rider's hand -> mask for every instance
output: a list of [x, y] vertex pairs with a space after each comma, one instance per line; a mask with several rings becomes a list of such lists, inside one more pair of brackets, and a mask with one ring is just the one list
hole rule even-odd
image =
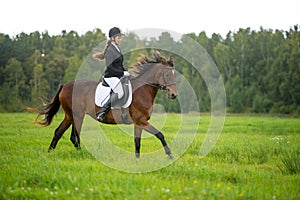
[[130, 75], [131, 74], [127, 71], [124, 71], [124, 76], [129, 77]]
[[92, 55], [92, 57], [95, 59], [100, 60], [104, 59], [100, 56], [102, 55], [101, 52], [97, 52]]

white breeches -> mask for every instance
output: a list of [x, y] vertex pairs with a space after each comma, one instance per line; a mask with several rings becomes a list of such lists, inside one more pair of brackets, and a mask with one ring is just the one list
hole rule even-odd
[[123, 97], [124, 93], [122, 86], [122, 85], [119, 78], [115, 77], [112, 77], [108, 78], [104, 78], [104, 79], [113, 91], [113, 92], [118, 94], [118, 99], [121, 99]]

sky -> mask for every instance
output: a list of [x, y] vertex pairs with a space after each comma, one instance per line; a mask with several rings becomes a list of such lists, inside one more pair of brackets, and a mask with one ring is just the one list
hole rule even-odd
[[110, 28], [117, 25], [124, 33], [138, 29], [156, 29], [169, 30], [180, 34], [193, 33], [199, 34], [203, 30], [209, 37], [213, 32], [225, 37], [228, 31], [237, 32], [239, 28], [245, 28], [249, 27], [253, 30], [260, 30], [260, 28], [276, 30], [288, 30], [295, 25], [300, 24], [299, 0], [205, 0], [187, 0], [183, 1], [169, 0], [148, 0], [146, 1], [138, 0], [77, 0], [73, 1], [69, 0], [1, 0], [0, 25], [0, 33], [8, 34], [13, 37], [22, 32], [29, 33], [36, 31], [43, 32], [47, 31], [51, 35], [58, 35], [64, 30], [69, 31], [74, 30], [80, 35], [99, 27], [106, 35]]

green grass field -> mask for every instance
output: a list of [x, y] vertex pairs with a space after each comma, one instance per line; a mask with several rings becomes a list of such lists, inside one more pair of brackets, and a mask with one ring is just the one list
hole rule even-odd
[[[70, 141], [70, 128], [64, 135], [53, 152], [48, 154], [47, 150], [55, 130], [63, 116], [59, 114], [50, 126], [43, 128], [34, 124], [35, 115], [24, 113], [16, 114], [0, 114], [0, 199], [161, 199], [293, 199], [299, 199], [300, 195], [300, 118], [281, 118], [277, 117], [232, 115], [227, 116], [222, 133], [216, 145], [208, 155], [203, 158], [199, 157], [199, 151], [210, 121], [210, 116], [201, 116], [198, 131], [192, 143], [182, 156], [176, 154], [176, 145], [180, 148], [180, 142], [171, 146], [175, 157], [172, 163], [160, 169], [145, 173], [128, 173], [111, 168], [96, 159], [88, 150], [93, 142], [89, 136], [89, 129], [85, 129], [82, 133], [82, 149], [77, 152]], [[102, 150], [98, 145], [100, 159], [109, 160], [125, 168], [134, 165], [138, 167], [152, 166], [156, 161], [147, 157], [149, 152], [159, 151], [161, 144], [157, 139], [145, 133], [143, 135], [141, 153], [141, 158], [137, 160], [134, 156], [134, 147], [132, 135], [123, 132], [125, 129], [130, 132], [131, 126], [121, 126], [101, 125], [101, 129], [105, 131], [106, 135], [114, 145], [122, 149], [126, 150], [128, 158], [114, 159], [120, 156], [104, 148], [105, 155], [101, 154]], [[151, 119], [153, 123], [160, 127], [169, 143], [173, 140], [180, 125], [180, 116], [175, 114], [156, 115]], [[184, 117], [192, 124], [198, 123], [191, 114]], [[161, 152], [158, 157], [162, 162], [169, 162], [168, 158]], [[95, 144], [101, 144], [97, 139], [98, 133], [94, 133], [95, 137]], [[181, 137], [179, 141], [185, 142], [185, 137]], [[190, 134], [187, 126], [186, 135]]]

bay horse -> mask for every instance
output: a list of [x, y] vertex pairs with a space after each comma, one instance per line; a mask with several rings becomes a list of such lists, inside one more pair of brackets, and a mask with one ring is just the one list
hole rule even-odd
[[[172, 56], [168, 60], [157, 51], [152, 51], [154, 59], [150, 60], [145, 55], [138, 58], [138, 62], [133, 65], [129, 70], [133, 93], [132, 96], [132, 103], [125, 111], [129, 119], [129, 123], [134, 124], [134, 133], [135, 155], [138, 159], [140, 156], [140, 144], [142, 131], [144, 130], [154, 135], [159, 139], [163, 146], [166, 154], [171, 158], [172, 156], [169, 148], [163, 134], [148, 122], [152, 114], [154, 101], [159, 89], [161, 89], [167, 92], [168, 98], [175, 99], [178, 94], [176, 84], [176, 72], [174, 66], [174, 60]], [[42, 109], [35, 110], [38, 114], [38, 116], [45, 115], [44, 119], [38, 123], [44, 126], [50, 125], [54, 116], [58, 111], [61, 105], [64, 111], [65, 117], [54, 133], [54, 136], [50, 145], [48, 151], [54, 150], [59, 140], [67, 129], [72, 125], [72, 130], [70, 139], [76, 149], [80, 149], [80, 132], [85, 114], [89, 115], [96, 120], [96, 111], [100, 109], [95, 103], [95, 93], [98, 82], [91, 80], [77, 80], [61, 85], [58, 91], [50, 103], [45, 105]], [[123, 122], [120, 110], [110, 110], [103, 121], [100, 122], [107, 124], [122, 124]]]

